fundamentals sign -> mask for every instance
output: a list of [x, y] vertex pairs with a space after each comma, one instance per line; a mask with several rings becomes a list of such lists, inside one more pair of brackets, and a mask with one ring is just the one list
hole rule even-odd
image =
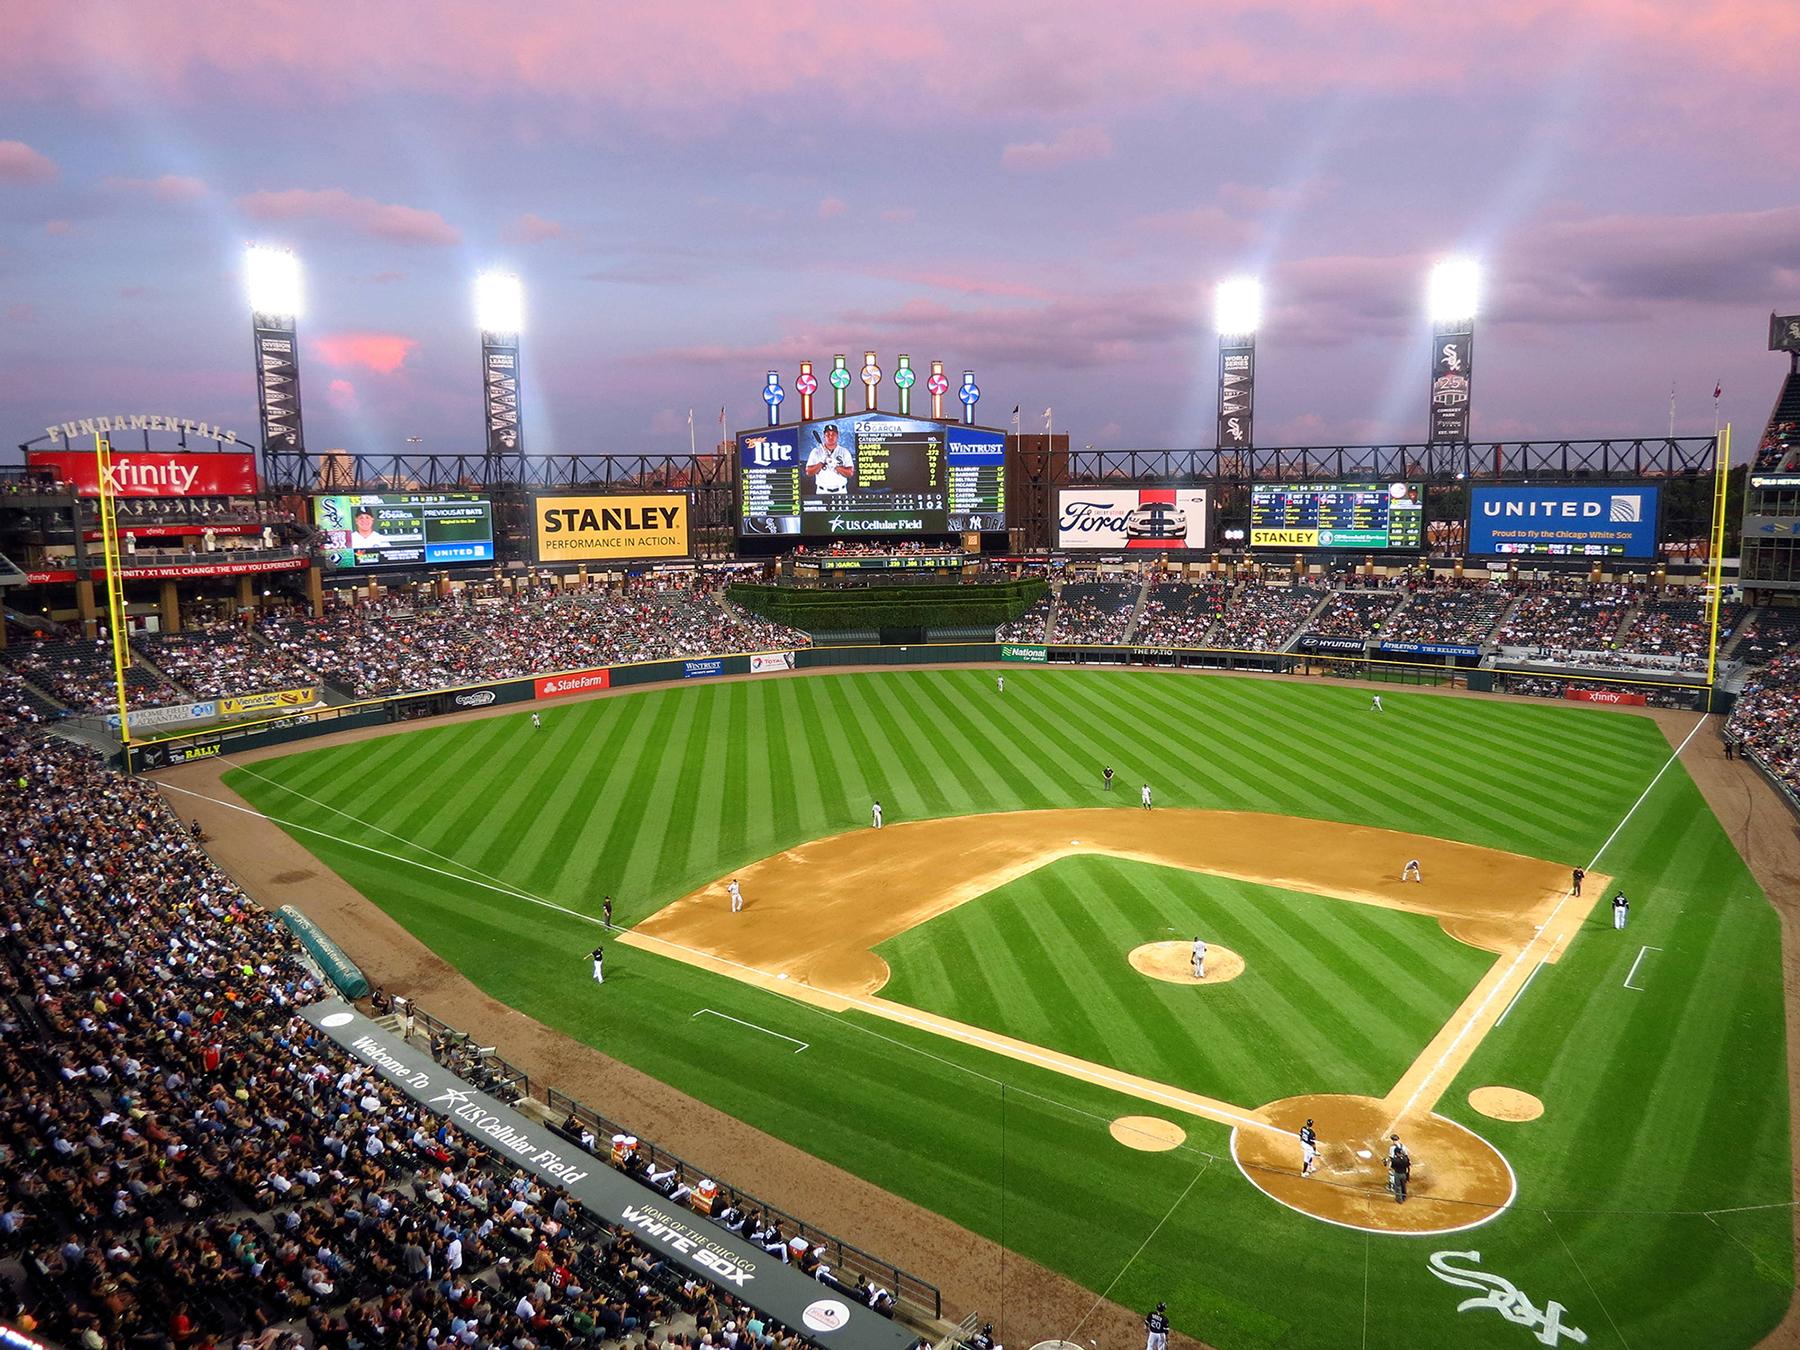
[[538, 562], [573, 562], [685, 557], [691, 555], [689, 498], [683, 493], [629, 495], [545, 495], [534, 498], [536, 548]]

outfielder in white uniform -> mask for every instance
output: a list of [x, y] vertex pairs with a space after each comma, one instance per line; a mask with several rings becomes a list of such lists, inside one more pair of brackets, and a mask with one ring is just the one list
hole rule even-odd
[[997, 692], [1003, 695], [1005, 687], [1004, 675], [1001, 675], [997, 677]]
[[1374, 695], [1372, 698], [1371, 710], [1379, 713], [1384, 711], [1380, 695]]
[[1205, 960], [1208, 948], [1206, 943], [1197, 936], [1193, 943], [1191, 956], [1192, 972], [1195, 979], [1203, 980]]
[[1400, 879], [1402, 882], [1411, 881], [1422, 883], [1422, 876], [1420, 870], [1420, 863], [1416, 858], [1407, 862]]
[[736, 913], [741, 911], [743, 907], [743, 901], [738, 881], [734, 877], [728, 885], [731, 912]]
[[1149, 784], [1144, 784], [1141, 789], [1140, 797], [1142, 809], [1148, 810], [1152, 809], [1152, 792]]
[[883, 827], [883, 813], [881, 803], [877, 800], [873, 802], [872, 811], [872, 828], [879, 830]]

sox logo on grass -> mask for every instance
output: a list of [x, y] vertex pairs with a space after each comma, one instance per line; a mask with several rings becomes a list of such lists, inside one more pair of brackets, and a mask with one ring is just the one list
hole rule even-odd
[[1564, 1306], [1552, 1299], [1543, 1310], [1537, 1309], [1526, 1295], [1505, 1278], [1482, 1270], [1459, 1268], [1450, 1264], [1453, 1259], [1476, 1265], [1481, 1261], [1479, 1251], [1441, 1251], [1432, 1254], [1428, 1262], [1431, 1274], [1446, 1283], [1464, 1288], [1486, 1290], [1482, 1296], [1463, 1300], [1457, 1307], [1458, 1313], [1480, 1308], [1492, 1308], [1509, 1321], [1532, 1329], [1541, 1345], [1556, 1346], [1564, 1338], [1576, 1344], [1585, 1344], [1588, 1336], [1581, 1329], [1563, 1323]]

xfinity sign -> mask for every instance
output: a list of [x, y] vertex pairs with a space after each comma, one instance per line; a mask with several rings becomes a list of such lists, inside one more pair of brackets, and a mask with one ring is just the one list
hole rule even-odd
[[1471, 554], [1646, 559], [1656, 556], [1659, 491], [1657, 486], [1608, 484], [1534, 487], [1478, 487], [1472, 488], [1467, 551]]

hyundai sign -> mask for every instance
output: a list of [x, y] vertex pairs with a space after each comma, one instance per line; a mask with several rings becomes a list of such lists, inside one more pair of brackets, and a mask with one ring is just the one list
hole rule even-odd
[[1530, 487], [1476, 487], [1472, 488], [1467, 551], [1471, 554], [1646, 559], [1656, 556], [1660, 488], [1642, 485], [1610, 484]]

